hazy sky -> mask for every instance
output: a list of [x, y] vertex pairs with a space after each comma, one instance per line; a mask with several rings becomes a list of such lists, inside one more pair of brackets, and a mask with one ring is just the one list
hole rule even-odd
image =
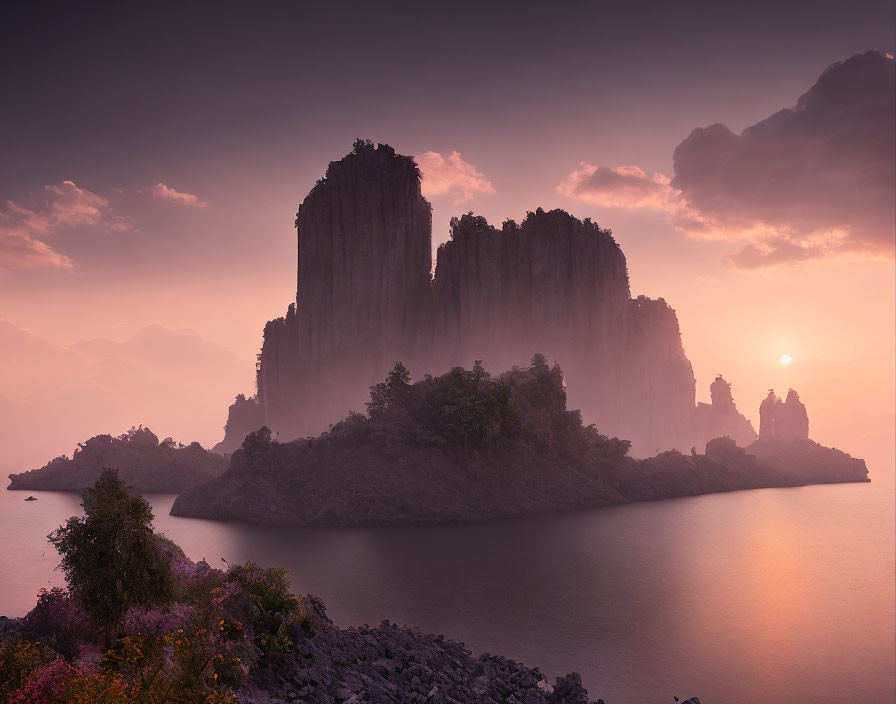
[[[2, 470], [41, 463], [97, 432], [122, 432], [130, 424], [146, 422], [159, 434], [211, 444], [219, 439], [229, 397], [250, 389], [263, 323], [283, 313], [295, 294], [295, 210], [330, 161], [345, 155], [356, 137], [368, 137], [419, 157], [434, 212], [434, 245], [447, 238], [449, 217], [471, 209], [496, 223], [539, 207], [561, 207], [612, 228], [628, 259], [633, 293], [664, 297], [678, 311], [686, 351], [694, 364], [702, 400], [715, 373], [727, 375], [740, 408], [753, 418], [768, 387], [796, 387], [807, 404], [816, 438], [861, 454], [864, 442], [892, 445], [894, 388], [893, 127], [881, 120], [879, 64], [848, 63], [793, 113], [773, 117], [812, 89], [827, 66], [871, 50], [894, 54], [894, 10], [891, 1], [877, 2], [261, 3], [17, 3], [0, 17], [0, 319], [0, 442], [7, 451]], [[786, 352], [795, 360], [786, 369], [776, 361]]]

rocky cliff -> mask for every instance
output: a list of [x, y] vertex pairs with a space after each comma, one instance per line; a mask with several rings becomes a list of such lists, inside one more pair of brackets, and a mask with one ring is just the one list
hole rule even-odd
[[496, 369], [525, 364], [534, 349], [541, 350], [567, 370], [576, 407], [604, 433], [631, 439], [636, 455], [691, 446], [696, 381], [684, 352], [675, 313], [662, 299], [631, 298], [624, 255], [609, 231], [560, 211], [529, 213], [521, 225], [508, 220], [499, 230], [472, 214], [453, 220], [451, 240], [439, 249], [434, 274], [431, 278], [431, 208], [420, 192], [420, 175], [412, 159], [396, 154], [391, 147], [358, 141], [352, 153], [331, 166], [303, 202], [298, 211], [298, 291], [285, 316], [266, 324], [258, 371], [257, 397], [232, 407], [225, 440], [216, 449], [229, 453], [241, 445], [249, 418], [257, 428], [263, 421], [281, 441], [316, 434], [362, 404], [370, 384], [400, 359], [416, 374], [437, 373], [479, 359]]
[[773, 388], [760, 406], [760, 428], [759, 439], [764, 440], [788, 441], [793, 440], [808, 440], [809, 436], [808, 425], [808, 417], [805, 405], [801, 402], [796, 391], [791, 388], [788, 392], [786, 400], [782, 402], [775, 394]]
[[570, 402], [605, 434], [630, 439], [637, 455], [652, 454], [657, 450], [683, 446], [688, 439], [694, 402], [694, 376], [683, 350], [675, 312], [662, 300], [631, 299], [625, 257], [610, 232], [587, 220], [583, 222], [560, 210], [546, 212], [538, 208], [519, 225], [508, 220], [499, 231], [480, 217], [466, 215], [452, 222], [452, 238], [439, 248], [433, 287], [433, 316], [436, 333], [432, 357], [438, 370], [480, 359], [493, 369], [525, 364], [532, 350], [539, 350], [564, 368], [570, 391]]
[[784, 402], [771, 390], [760, 406], [760, 431], [758, 440], [747, 447], [747, 451], [769, 466], [786, 470], [799, 475], [812, 475], [816, 483], [847, 481], [867, 481], [868, 471], [864, 460], [852, 458], [847, 454], [834, 448], [827, 448], [809, 439], [809, 421], [806, 407], [800, 400], [798, 393], [791, 387]]
[[265, 329], [258, 376], [258, 399], [268, 424], [287, 439], [319, 431], [362, 404], [372, 381], [382, 376], [397, 359], [416, 361], [418, 347], [427, 340], [422, 332], [428, 310], [431, 261], [430, 239], [431, 221], [430, 206], [420, 193], [420, 176], [414, 160], [396, 154], [392, 147], [359, 142], [349, 156], [330, 164], [325, 177], [317, 183], [300, 206], [296, 220], [298, 233], [297, 298], [285, 317], [268, 323]]
[[698, 403], [694, 415], [693, 431], [695, 440], [695, 449], [702, 452], [709, 441], [715, 438], [728, 437], [735, 441], [738, 446], [745, 447], [757, 439], [757, 435], [750, 421], [738, 411], [731, 390], [731, 385], [719, 374], [710, 386], [711, 404]]

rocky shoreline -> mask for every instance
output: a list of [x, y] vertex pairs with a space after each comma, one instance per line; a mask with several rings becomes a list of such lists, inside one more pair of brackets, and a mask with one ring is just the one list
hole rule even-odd
[[[261, 670], [249, 678], [237, 696], [242, 704], [285, 704], [298, 701], [314, 704], [375, 704], [382, 702], [453, 704], [602, 704], [603, 699], [591, 700], [578, 673], [573, 672], [550, 683], [538, 668], [530, 668], [504, 657], [488, 654], [473, 656], [462, 643], [386, 622], [376, 627], [338, 628], [326, 616], [323, 603], [315, 597], [305, 597], [303, 607], [313, 620], [313, 636], [294, 628], [295, 649], [276, 670]], [[683, 704], [699, 704], [698, 698], [691, 698]]]
[[[487, 653], [475, 657], [462, 643], [385, 621], [376, 627], [367, 626], [339, 628], [327, 617], [324, 604], [318, 597], [306, 596], [300, 599], [304, 625], [291, 624], [287, 630], [294, 648], [275, 665], [253, 669], [236, 693], [239, 704], [386, 704], [605, 704], [603, 699], [591, 700], [579, 674], [574, 672], [558, 677], [551, 683], [537, 667], [531, 668], [508, 658]], [[20, 638], [23, 619], [12, 619], [0, 616], [0, 641]], [[95, 648], [83, 648], [74, 665], [90, 667]], [[696, 696], [680, 704], [700, 704]]]

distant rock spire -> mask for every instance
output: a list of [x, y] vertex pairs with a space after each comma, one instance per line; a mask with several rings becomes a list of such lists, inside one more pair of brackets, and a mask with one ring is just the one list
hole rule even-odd
[[775, 428], [776, 406], [781, 403], [780, 399], [776, 396], [773, 389], [770, 389], [767, 396], [760, 405], [760, 425], [759, 436], [760, 440], [771, 439], [775, 438]]
[[800, 400], [796, 391], [791, 388], [788, 392], [786, 399], [779, 412], [779, 416], [776, 420], [776, 436], [784, 436], [789, 439], [808, 439], [808, 417], [806, 407]]
[[696, 442], [695, 449], [703, 450], [711, 440], [718, 438], [730, 438], [737, 446], [744, 447], [755, 441], [757, 436], [751, 422], [737, 411], [730, 383], [726, 381], [722, 375], [718, 374], [710, 386], [711, 404], [698, 403], [693, 415], [693, 436]]
[[808, 416], [805, 405], [801, 402], [796, 391], [790, 388], [784, 402], [774, 394], [774, 390], [770, 390], [768, 395], [760, 406], [760, 430], [759, 435], [761, 440], [795, 440], [808, 440]]
[[722, 375], [718, 374], [713, 382], [710, 386], [711, 402], [712, 406], [721, 410], [734, 407], [734, 402], [731, 390], [731, 384], [725, 381]]

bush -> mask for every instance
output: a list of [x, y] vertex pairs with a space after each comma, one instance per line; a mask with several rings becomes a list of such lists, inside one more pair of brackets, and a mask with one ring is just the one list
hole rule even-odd
[[11, 693], [24, 686], [33, 673], [54, 661], [55, 657], [51, 650], [44, 645], [20, 640], [7, 640], [0, 643], [0, 701], [7, 701]]
[[39, 592], [37, 604], [22, 620], [21, 629], [23, 637], [29, 640], [44, 642], [69, 662], [73, 661], [79, 653], [79, 642], [84, 639], [87, 619], [84, 611], [75, 604], [64, 589], [54, 588], [48, 591], [42, 588]]
[[[225, 575], [226, 583], [217, 596], [215, 600], [236, 624], [245, 624], [250, 631], [249, 636], [265, 657], [292, 651], [293, 645], [284, 625], [299, 612], [299, 599], [289, 591], [288, 570], [273, 568], [265, 569], [250, 561], [243, 565], [233, 565]], [[223, 629], [229, 624], [226, 618], [218, 625]]]
[[11, 693], [8, 700], [9, 704], [66, 704], [69, 700], [66, 694], [67, 681], [76, 670], [61, 657], [58, 657], [50, 663], [39, 668], [33, 672], [23, 686]]

